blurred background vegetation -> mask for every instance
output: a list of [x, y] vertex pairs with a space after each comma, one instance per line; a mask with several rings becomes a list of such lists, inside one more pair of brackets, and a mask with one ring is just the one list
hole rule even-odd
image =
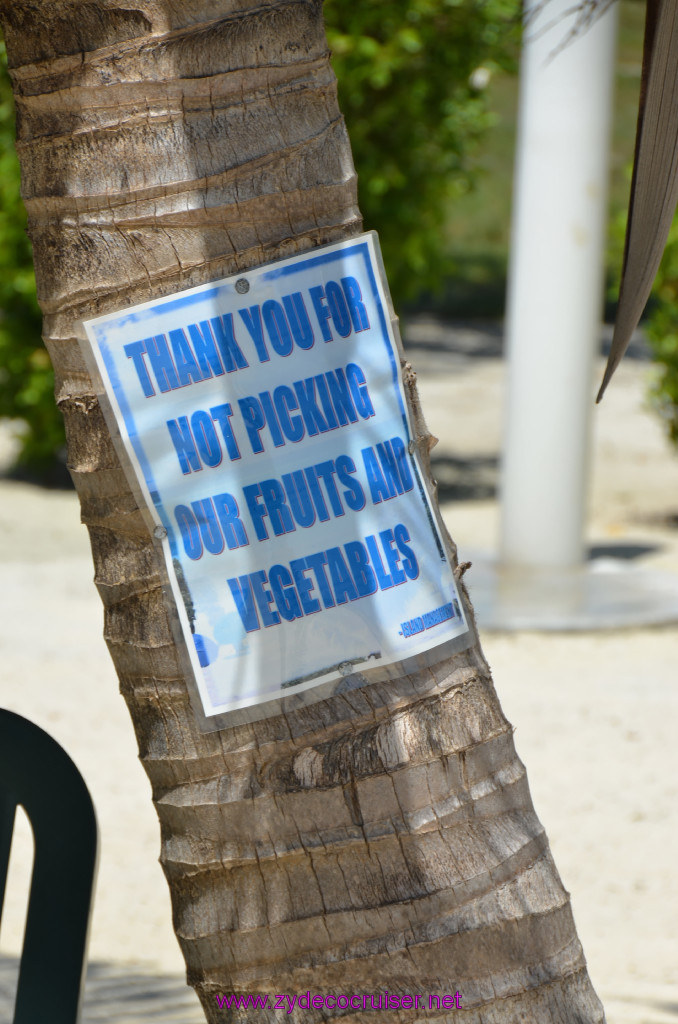
[[36, 299], [31, 248], [25, 232], [26, 216], [21, 202], [18, 161], [14, 149], [14, 113], [11, 87], [6, 70], [4, 46], [0, 39], [0, 417], [22, 420], [20, 462], [40, 475], [59, 475], [55, 468], [64, 444], [61, 416], [56, 408], [53, 395], [53, 378], [49, 357], [41, 342], [41, 317]]
[[[378, 229], [393, 297], [401, 312], [424, 308], [450, 319], [496, 319], [502, 317], [509, 243], [511, 190], [518, 84], [517, 75], [520, 35], [520, 0], [381, 0], [360, 4], [325, 0], [325, 17], [339, 85], [340, 104], [347, 121], [359, 177], [360, 201], [366, 228]], [[21, 443], [16, 471], [50, 480], [63, 456], [63, 428], [54, 403], [51, 368], [40, 338], [40, 322], [13, 144], [13, 108], [4, 52], [0, 42], [0, 416], [20, 421]], [[610, 193], [611, 226], [608, 256], [608, 317], [612, 314], [623, 246], [624, 217], [628, 195], [638, 99], [645, 6], [642, 0], [622, 0]], [[661, 370], [653, 398], [678, 444], [678, 232], [675, 228], [660, 274], [647, 331]]]
[[395, 0], [354, 4], [341, 0], [324, 0], [327, 33], [339, 86], [339, 103], [346, 120], [358, 174], [359, 199], [366, 227], [378, 230], [392, 295], [397, 303], [418, 298], [426, 290], [440, 288], [457, 269], [444, 230], [459, 199], [469, 193], [477, 179], [475, 156], [495, 123], [494, 98], [486, 88], [493, 75], [502, 74], [514, 81], [519, 56], [520, 0]]

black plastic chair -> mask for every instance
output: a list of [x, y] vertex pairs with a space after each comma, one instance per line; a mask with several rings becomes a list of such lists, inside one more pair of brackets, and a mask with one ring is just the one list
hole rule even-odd
[[16, 807], [23, 806], [32, 827], [35, 847], [34, 862], [15, 1005], [14, 1024], [76, 1024], [79, 1016], [89, 925], [97, 861], [98, 833], [93, 803], [80, 772], [59, 744], [35, 724], [9, 711], [0, 709], [0, 919], [2, 911]]

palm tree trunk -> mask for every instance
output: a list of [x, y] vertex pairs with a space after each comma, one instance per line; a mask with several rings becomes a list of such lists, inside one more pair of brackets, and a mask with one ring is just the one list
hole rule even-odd
[[[156, 554], [113, 447], [76, 339], [78, 321], [353, 235], [362, 229], [349, 144], [337, 104], [318, 0], [0, 0], [18, 111], [18, 148], [48, 348], [56, 371], [56, 397], [66, 421], [71, 469], [91, 539], [98, 589], [105, 607], [105, 634], [133, 722], [161, 824], [163, 865], [171, 890], [176, 933], [208, 1021], [284, 1019], [270, 1010], [221, 1011], [214, 995], [225, 992], [298, 993], [462, 993], [462, 1010], [394, 1010], [379, 1019], [566, 1024], [603, 1021], [602, 1007], [590, 986], [567, 895], [559, 879], [485, 661], [478, 645], [424, 671], [329, 699], [284, 716], [206, 734], [197, 728], [168, 622]], [[406, 372], [419, 446], [426, 458], [432, 443], [418, 408], [414, 372]], [[366, 1014], [308, 1008], [284, 1016], [291, 1020], [365, 1019]]]

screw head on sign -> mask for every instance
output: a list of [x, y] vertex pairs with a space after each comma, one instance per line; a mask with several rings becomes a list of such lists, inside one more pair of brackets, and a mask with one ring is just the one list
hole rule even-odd
[[159, 539], [164, 539], [167, 535], [167, 531], [163, 525], [157, 525], [154, 530], [154, 536]]
[[250, 288], [250, 284], [245, 278], [241, 278], [236, 282], [235, 287], [236, 291], [240, 294], [244, 294], [248, 292]]

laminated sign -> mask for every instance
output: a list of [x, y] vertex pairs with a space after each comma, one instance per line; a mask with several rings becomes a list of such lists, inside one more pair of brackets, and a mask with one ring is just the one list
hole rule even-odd
[[383, 669], [403, 662], [411, 668], [427, 663], [423, 653], [444, 643], [469, 646], [468, 627], [415, 448], [403, 388], [398, 350], [375, 235], [367, 235], [86, 322], [87, 350], [94, 359], [119, 435], [125, 462], [150, 513], [154, 534], [162, 548], [174, 602], [205, 718], [258, 705], [255, 718], [272, 712], [285, 697], [308, 691], [306, 700], [390, 674]]

